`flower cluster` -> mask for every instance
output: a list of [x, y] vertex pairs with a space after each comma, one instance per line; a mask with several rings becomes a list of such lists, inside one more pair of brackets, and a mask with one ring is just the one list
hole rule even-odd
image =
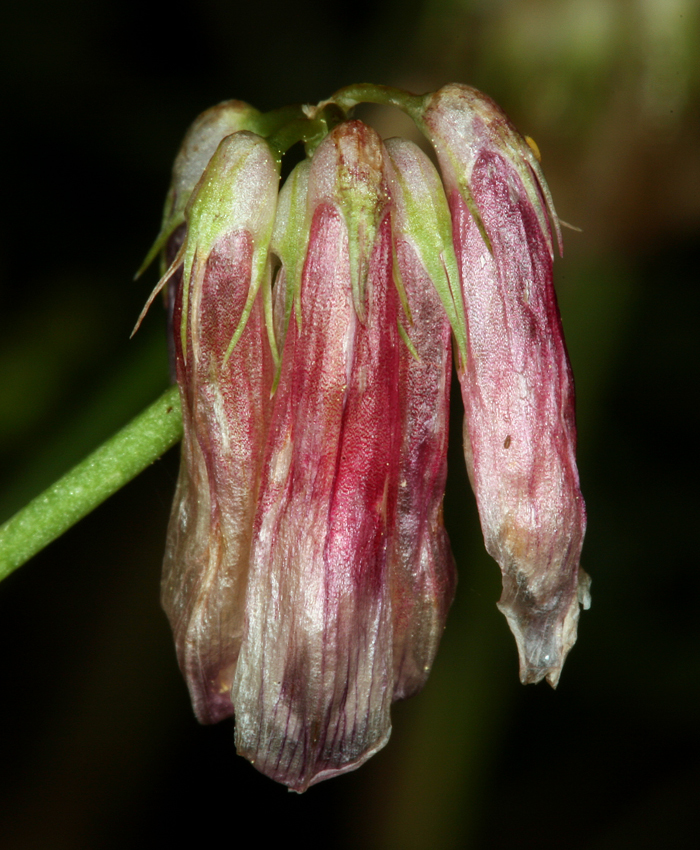
[[[456, 569], [441, 516], [447, 469], [448, 413], [453, 344], [464, 405], [465, 456], [488, 550], [502, 567], [503, 594], [499, 603], [518, 642], [522, 682], [557, 681], [566, 655], [575, 640], [580, 605], [589, 606], [588, 577], [578, 567], [586, 516], [576, 471], [573, 385], [554, 294], [551, 263], [559, 226], [536, 154], [491, 99], [461, 84], [422, 97], [375, 86], [350, 86], [322, 104], [261, 113], [237, 100], [223, 103], [197, 118], [176, 161], [161, 234], [152, 253], [163, 251], [168, 268], [157, 289], [165, 287], [171, 316], [173, 359], [181, 396], [184, 430], [181, 467], [167, 538], [162, 595], [197, 716], [204, 723], [235, 715], [237, 749], [264, 773], [296, 790], [357, 767], [388, 742], [391, 704], [420, 690], [429, 673], [455, 590]], [[434, 146], [442, 175], [418, 146], [401, 139], [385, 140], [349, 112], [362, 99], [403, 107]], [[308, 153], [278, 190], [282, 153], [300, 140]]]

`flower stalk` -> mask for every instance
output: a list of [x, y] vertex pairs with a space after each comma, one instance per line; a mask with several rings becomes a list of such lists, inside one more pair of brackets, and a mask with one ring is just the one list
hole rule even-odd
[[134, 478], [182, 438], [182, 420], [177, 387], [172, 387], [127, 425], [3, 524], [0, 528], [0, 580], [5, 578]]

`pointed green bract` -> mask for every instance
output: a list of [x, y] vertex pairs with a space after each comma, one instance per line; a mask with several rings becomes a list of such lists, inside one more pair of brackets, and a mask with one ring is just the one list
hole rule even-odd
[[397, 138], [386, 141], [386, 147], [391, 164], [390, 182], [394, 207], [394, 231], [412, 244], [440, 297], [451, 324], [461, 357], [467, 359], [466, 324], [458, 269], [452, 238], [452, 227], [449, 209], [439, 176], [433, 165], [417, 146], [406, 140]]
[[337, 127], [331, 135], [332, 144], [321, 144], [313, 156], [313, 166], [316, 176], [310, 202], [317, 206], [323, 198], [338, 208], [345, 222], [348, 232], [352, 295], [357, 316], [364, 322], [369, 249], [374, 242], [381, 217], [384, 211], [388, 197], [384, 184], [383, 160], [381, 140], [376, 132], [360, 122], [347, 122], [339, 126], [348, 129], [340, 133]]
[[[221, 142], [209, 164], [188, 207], [187, 216], [187, 232], [184, 255], [183, 297], [183, 317], [186, 313], [191, 290], [197, 291], [197, 282], [203, 278], [208, 257], [217, 241], [231, 232], [245, 230], [251, 234], [254, 246], [249, 294], [240, 322], [230, 342], [224, 361], [228, 359], [243, 331], [255, 298], [264, 279], [269, 261], [268, 254], [276, 207], [279, 176], [276, 161], [264, 139], [245, 130], [227, 137]], [[186, 351], [186, 324], [183, 319], [181, 327], [182, 347]], [[276, 360], [277, 356], [274, 336], [270, 335], [270, 342]], [[266, 293], [263, 300], [270, 299]]]
[[281, 189], [278, 202], [276, 219], [271, 244], [271, 250], [281, 261], [284, 271], [286, 283], [286, 290], [282, 337], [284, 336], [294, 308], [299, 329], [301, 329], [300, 291], [302, 271], [308, 243], [310, 221], [307, 202], [310, 161], [305, 160], [296, 166]]
[[257, 131], [261, 116], [258, 110], [246, 103], [236, 100], [230, 100], [221, 103], [203, 112], [193, 123], [186, 134], [173, 166], [172, 179], [165, 205], [161, 230], [135, 277], [139, 277], [163, 249], [169, 237], [185, 220], [185, 210], [195, 188], [221, 140], [232, 133], [242, 130]]

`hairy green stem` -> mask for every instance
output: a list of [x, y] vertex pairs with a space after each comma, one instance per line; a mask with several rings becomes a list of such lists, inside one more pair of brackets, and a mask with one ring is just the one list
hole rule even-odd
[[12, 517], [0, 527], [0, 581], [68, 529], [151, 464], [182, 437], [182, 420], [178, 387], [171, 387], [155, 402], [106, 442]]

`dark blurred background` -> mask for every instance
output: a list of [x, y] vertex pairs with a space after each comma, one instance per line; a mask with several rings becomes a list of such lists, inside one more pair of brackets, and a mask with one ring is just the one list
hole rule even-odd
[[[700, 825], [700, 649], [698, 537], [698, 257], [700, 221], [700, 17], [696, 0], [384, 0], [349, 4], [205, 1], [155, 14], [132, 0], [69, 0], [59, 3], [17, 3], [3, 13], [0, 270], [0, 519], [4, 519], [156, 397], [167, 386], [164, 322], [155, 308], [133, 341], [128, 334], [156, 278], [154, 270], [136, 284], [132, 276], [157, 233], [172, 161], [188, 124], [205, 108], [227, 97], [244, 99], [265, 110], [296, 101], [317, 101], [350, 82], [383, 82], [423, 93], [455, 80], [476, 85], [500, 102], [521, 130], [536, 139], [560, 216], [582, 232], [565, 231], [565, 254], [554, 269], [578, 392], [580, 474], [590, 517], [583, 564], [593, 579], [593, 599], [557, 690], [518, 685], [515, 643], [495, 605], [501, 589], [497, 566], [483, 552], [475, 505], [463, 470], [456, 405], [446, 515], [460, 572], [458, 595], [431, 679], [422, 694], [395, 708], [392, 742], [359, 771], [313, 788], [301, 798], [276, 786], [235, 755], [232, 723], [200, 728], [192, 714], [158, 599], [160, 562], [178, 462], [176, 449], [0, 585], [0, 845], [4, 848], [143, 848], [163, 844], [231, 847], [246, 839], [268, 847], [299, 837], [307, 847], [588, 849], [690, 847]], [[364, 112], [384, 135], [407, 132], [398, 112]]]

